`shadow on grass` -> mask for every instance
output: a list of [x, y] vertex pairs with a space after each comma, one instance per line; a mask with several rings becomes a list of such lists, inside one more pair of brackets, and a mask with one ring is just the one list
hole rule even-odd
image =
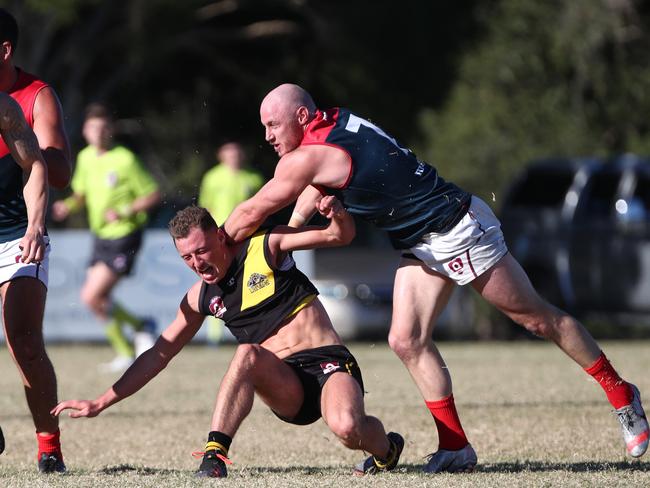
[[152, 468], [141, 466], [134, 466], [127, 464], [123, 464], [115, 466], [107, 466], [98, 471], [102, 474], [110, 475], [133, 474], [146, 476], [155, 475], [164, 475], [179, 474], [183, 472], [180, 470], [168, 469]]
[[557, 471], [578, 472], [595, 472], [618, 471], [633, 471], [650, 472], [650, 462], [629, 461], [611, 462], [590, 462], [560, 463], [533, 461], [526, 462], [479, 464], [476, 468], [475, 472], [496, 473], [539, 472]]
[[[574, 473], [625, 471], [631, 471], [650, 472], [650, 462], [627, 461], [613, 462], [592, 462], [558, 463], [535, 461], [511, 462], [484, 464], [479, 464], [475, 469], [474, 473], [511, 473], [564, 471]], [[278, 467], [263, 467], [245, 466], [237, 469], [237, 476], [245, 476], [271, 474], [290, 474], [306, 476], [313, 475], [317, 476], [340, 475], [348, 473], [352, 474], [352, 468], [331, 467], [296, 466]], [[177, 475], [187, 473], [181, 470], [153, 468], [123, 464], [121, 465], [104, 467], [99, 472], [106, 475], [134, 474], [143, 476], [160, 475]], [[396, 468], [395, 473], [422, 474], [422, 464], [401, 464]]]

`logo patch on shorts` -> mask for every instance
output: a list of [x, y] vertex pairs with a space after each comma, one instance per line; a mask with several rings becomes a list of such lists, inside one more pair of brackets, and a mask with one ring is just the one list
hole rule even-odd
[[452, 273], [463, 274], [464, 263], [461, 257], [458, 257], [447, 263], [447, 265]]
[[127, 257], [123, 254], [118, 254], [113, 260], [113, 267], [118, 273], [123, 272], [126, 270], [127, 264]]
[[247, 286], [252, 293], [253, 293], [265, 287], [270, 285], [270, 281], [267, 276], [259, 273], [252, 273], [249, 278], [247, 282]]
[[341, 368], [341, 367], [338, 361], [333, 361], [325, 363], [320, 363], [320, 366], [323, 372], [323, 374], [329, 374]]
[[209, 310], [212, 315], [217, 318], [221, 318], [227, 310], [221, 296], [215, 296], [210, 300], [209, 305]]

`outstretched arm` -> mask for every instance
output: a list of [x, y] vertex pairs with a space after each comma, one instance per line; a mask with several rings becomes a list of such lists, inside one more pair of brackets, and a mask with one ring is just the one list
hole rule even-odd
[[64, 188], [69, 184], [71, 176], [71, 157], [69, 144], [63, 121], [63, 112], [57, 96], [52, 87], [46, 87], [39, 92], [34, 103], [33, 115], [34, 119], [33, 128], [48, 168], [49, 182], [51, 186], [60, 189]]
[[25, 181], [23, 189], [23, 196], [27, 210], [28, 222], [26, 233], [21, 240], [20, 245], [22, 252], [21, 260], [26, 263], [37, 262], [43, 259], [45, 252], [45, 243], [43, 238], [45, 231], [45, 217], [48, 197], [47, 178], [48, 173], [35, 134], [28, 125], [21, 108], [14, 99], [3, 93], [0, 97], [0, 132], [14, 159], [22, 169], [25, 176]]
[[334, 196], [325, 196], [317, 203], [317, 209], [319, 213], [330, 220], [329, 225], [323, 227], [317, 226], [308, 226], [298, 229], [287, 226], [279, 226], [274, 228], [269, 238], [271, 248], [283, 252], [304, 249], [341, 246], [349, 244], [355, 236], [355, 225], [352, 216], [344, 209], [339, 201]]
[[196, 333], [201, 326], [204, 318], [190, 302], [194, 300], [198, 301], [198, 291], [201, 283], [197, 283], [183, 299], [174, 321], [165, 329], [152, 348], [140, 355], [115, 384], [104, 393], [94, 400], [69, 400], [61, 402], [51, 411], [51, 415], [58, 415], [66, 409], [71, 409], [69, 416], [74, 418], [81, 417], [94, 417], [110, 406], [137, 392], [166, 367], [169, 362]]
[[312, 182], [316, 168], [309, 159], [306, 150], [297, 149], [282, 157], [277, 165], [274, 177], [265, 184], [254, 196], [238, 205], [229, 216], [224, 224], [224, 228], [231, 241], [240, 242], [255, 232], [268, 216], [294, 202], [306, 187]]
[[309, 222], [317, 210], [318, 203], [322, 197], [321, 192], [314, 186], [310, 185], [305, 188], [298, 198], [288, 224], [289, 226], [297, 228]]

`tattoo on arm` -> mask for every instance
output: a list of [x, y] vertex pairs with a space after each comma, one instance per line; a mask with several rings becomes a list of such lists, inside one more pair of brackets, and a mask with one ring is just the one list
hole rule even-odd
[[42, 160], [42, 156], [38, 141], [35, 135], [27, 123], [20, 107], [12, 98], [6, 97], [4, 103], [0, 105], [0, 131], [4, 140], [14, 156], [17, 162], [24, 170], [28, 170], [35, 161]]

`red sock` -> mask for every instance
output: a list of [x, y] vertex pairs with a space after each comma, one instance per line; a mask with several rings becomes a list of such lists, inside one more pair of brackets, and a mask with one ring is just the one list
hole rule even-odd
[[56, 453], [59, 458], [63, 459], [61, 451], [60, 440], [60, 432], [58, 429], [55, 433], [51, 434], [44, 435], [37, 432], [38, 448], [38, 453], [37, 458], [40, 459], [42, 453]]
[[425, 401], [426, 405], [430, 411], [435, 421], [437, 427], [439, 439], [439, 444], [438, 449], [451, 450], [459, 450], [466, 446], [468, 442], [460, 422], [456, 409], [453, 394], [439, 401]]
[[615, 409], [620, 408], [631, 403], [633, 395], [630, 385], [621, 378], [606, 357], [602, 351], [600, 357], [589, 367], [584, 370], [593, 377], [601, 386], [605, 392], [610, 403]]

